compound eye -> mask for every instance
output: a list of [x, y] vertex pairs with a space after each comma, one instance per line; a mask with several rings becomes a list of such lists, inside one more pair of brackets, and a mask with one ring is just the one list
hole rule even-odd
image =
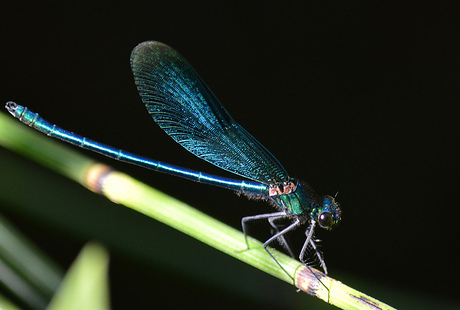
[[319, 215], [318, 220], [318, 222], [321, 227], [324, 228], [331, 228], [332, 226], [332, 216], [330, 212], [323, 212]]

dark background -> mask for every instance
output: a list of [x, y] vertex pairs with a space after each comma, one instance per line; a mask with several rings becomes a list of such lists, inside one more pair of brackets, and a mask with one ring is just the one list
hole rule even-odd
[[[343, 210], [343, 223], [333, 232], [318, 232], [331, 276], [399, 308], [421, 308], [430, 300], [449, 304], [454, 298], [458, 287], [453, 280], [458, 276], [459, 203], [458, 199], [459, 89], [460, 81], [458, 12], [454, 5], [399, 2], [374, 3], [301, 1], [282, 4], [269, 1], [253, 3], [226, 3], [214, 1], [132, 1], [128, 3], [63, 1], [53, 5], [15, 1], [1, 4], [0, 101], [14, 100], [62, 127], [105, 143], [163, 161], [216, 174], [229, 176], [185, 151], [157, 128], [146, 112], [136, 91], [129, 65], [130, 51], [144, 40], [157, 40], [172, 46], [186, 57], [234, 118], [268, 148], [293, 176], [309, 182], [320, 193], [337, 194]], [[206, 267], [199, 267], [201, 256], [184, 254], [168, 236], [181, 234], [165, 227], [161, 234], [149, 235], [151, 220], [108, 202], [63, 179], [58, 182], [77, 189], [70, 195], [82, 195], [99, 202], [109, 215], [98, 215], [102, 211], [91, 209], [82, 225], [107, 227], [104, 232], [87, 235], [77, 234], [78, 229], [20, 211], [0, 192], [0, 210], [66, 269], [86, 240], [98, 240], [107, 245], [111, 253], [111, 288], [113, 309], [150, 308], [160, 305], [190, 308], [217, 306], [232, 308], [244, 306], [293, 307], [300, 298], [308, 308], [313, 299], [297, 293], [287, 285], [263, 276], [250, 287], [252, 295], [243, 293], [249, 289], [225, 290], [226, 276], [247, 285], [261, 273], [219, 253], [213, 259], [219, 281], [206, 276]], [[238, 228], [241, 217], [270, 211], [269, 205], [240, 198], [230, 192], [154, 173], [89, 154]], [[122, 246], [104, 240], [111, 235], [120, 236], [129, 248], [134, 243], [149, 239], [154, 249], [166, 244], [182, 264], [191, 264], [189, 277], [180, 278], [177, 267], [168, 266], [168, 258], [157, 265], [134, 256]], [[72, 209], [75, 214], [65, 213], [69, 203], [60, 206], [62, 218], [79, 218], [79, 208]], [[0, 172], [0, 182], [11, 184], [14, 173]], [[4, 149], [0, 149], [0, 160], [20, 160]], [[40, 183], [54, 175], [43, 169], [35, 181]], [[185, 238], [185, 243], [211, 253], [217, 252]], [[261, 223], [253, 229], [265, 239], [268, 229]], [[41, 193], [52, 198], [57, 189], [46, 187]], [[111, 212], [124, 215], [118, 220], [109, 218]], [[300, 232], [293, 242], [301, 242], [304, 235]], [[35, 198], [47, 207], [53, 202]], [[34, 165], [25, 161], [19, 165], [26, 168]]]

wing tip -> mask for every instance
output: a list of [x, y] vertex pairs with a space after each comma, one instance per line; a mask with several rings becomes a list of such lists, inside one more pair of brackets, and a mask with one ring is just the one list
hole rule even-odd
[[136, 64], [147, 56], [151, 55], [158, 52], [159, 51], [166, 49], [172, 50], [172, 48], [165, 44], [157, 41], [146, 41], [139, 44], [132, 50], [130, 59], [131, 61], [131, 65]]

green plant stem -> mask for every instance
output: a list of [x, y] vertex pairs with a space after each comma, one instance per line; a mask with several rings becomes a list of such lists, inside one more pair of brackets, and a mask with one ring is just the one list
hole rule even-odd
[[75, 149], [66, 146], [29, 129], [12, 118], [0, 113], [0, 144], [75, 181], [89, 189], [105, 196], [112, 201], [121, 204], [166, 224], [219, 250], [282, 280], [295, 285], [300, 289], [329, 303], [343, 309], [394, 309], [360, 292], [354, 290], [314, 269], [307, 268], [299, 262], [280, 252], [273, 250], [271, 251], [286, 271], [295, 279], [295, 283], [273, 260], [264, 249], [261, 243], [253, 238], [249, 238], [250, 249], [247, 249], [244, 236], [241, 232], [226, 225], [191, 207], [132, 178], [105, 165], [97, 163], [78, 153]]

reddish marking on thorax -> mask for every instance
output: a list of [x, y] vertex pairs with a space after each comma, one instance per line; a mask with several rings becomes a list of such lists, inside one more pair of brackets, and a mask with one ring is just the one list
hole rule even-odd
[[277, 196], [283, 194], [289, 194], [295, 191], [297, 186], [294, 182], [290, 182], [280, 185], [276, 185], [270, 186], [269, 191], [269, 196]]

